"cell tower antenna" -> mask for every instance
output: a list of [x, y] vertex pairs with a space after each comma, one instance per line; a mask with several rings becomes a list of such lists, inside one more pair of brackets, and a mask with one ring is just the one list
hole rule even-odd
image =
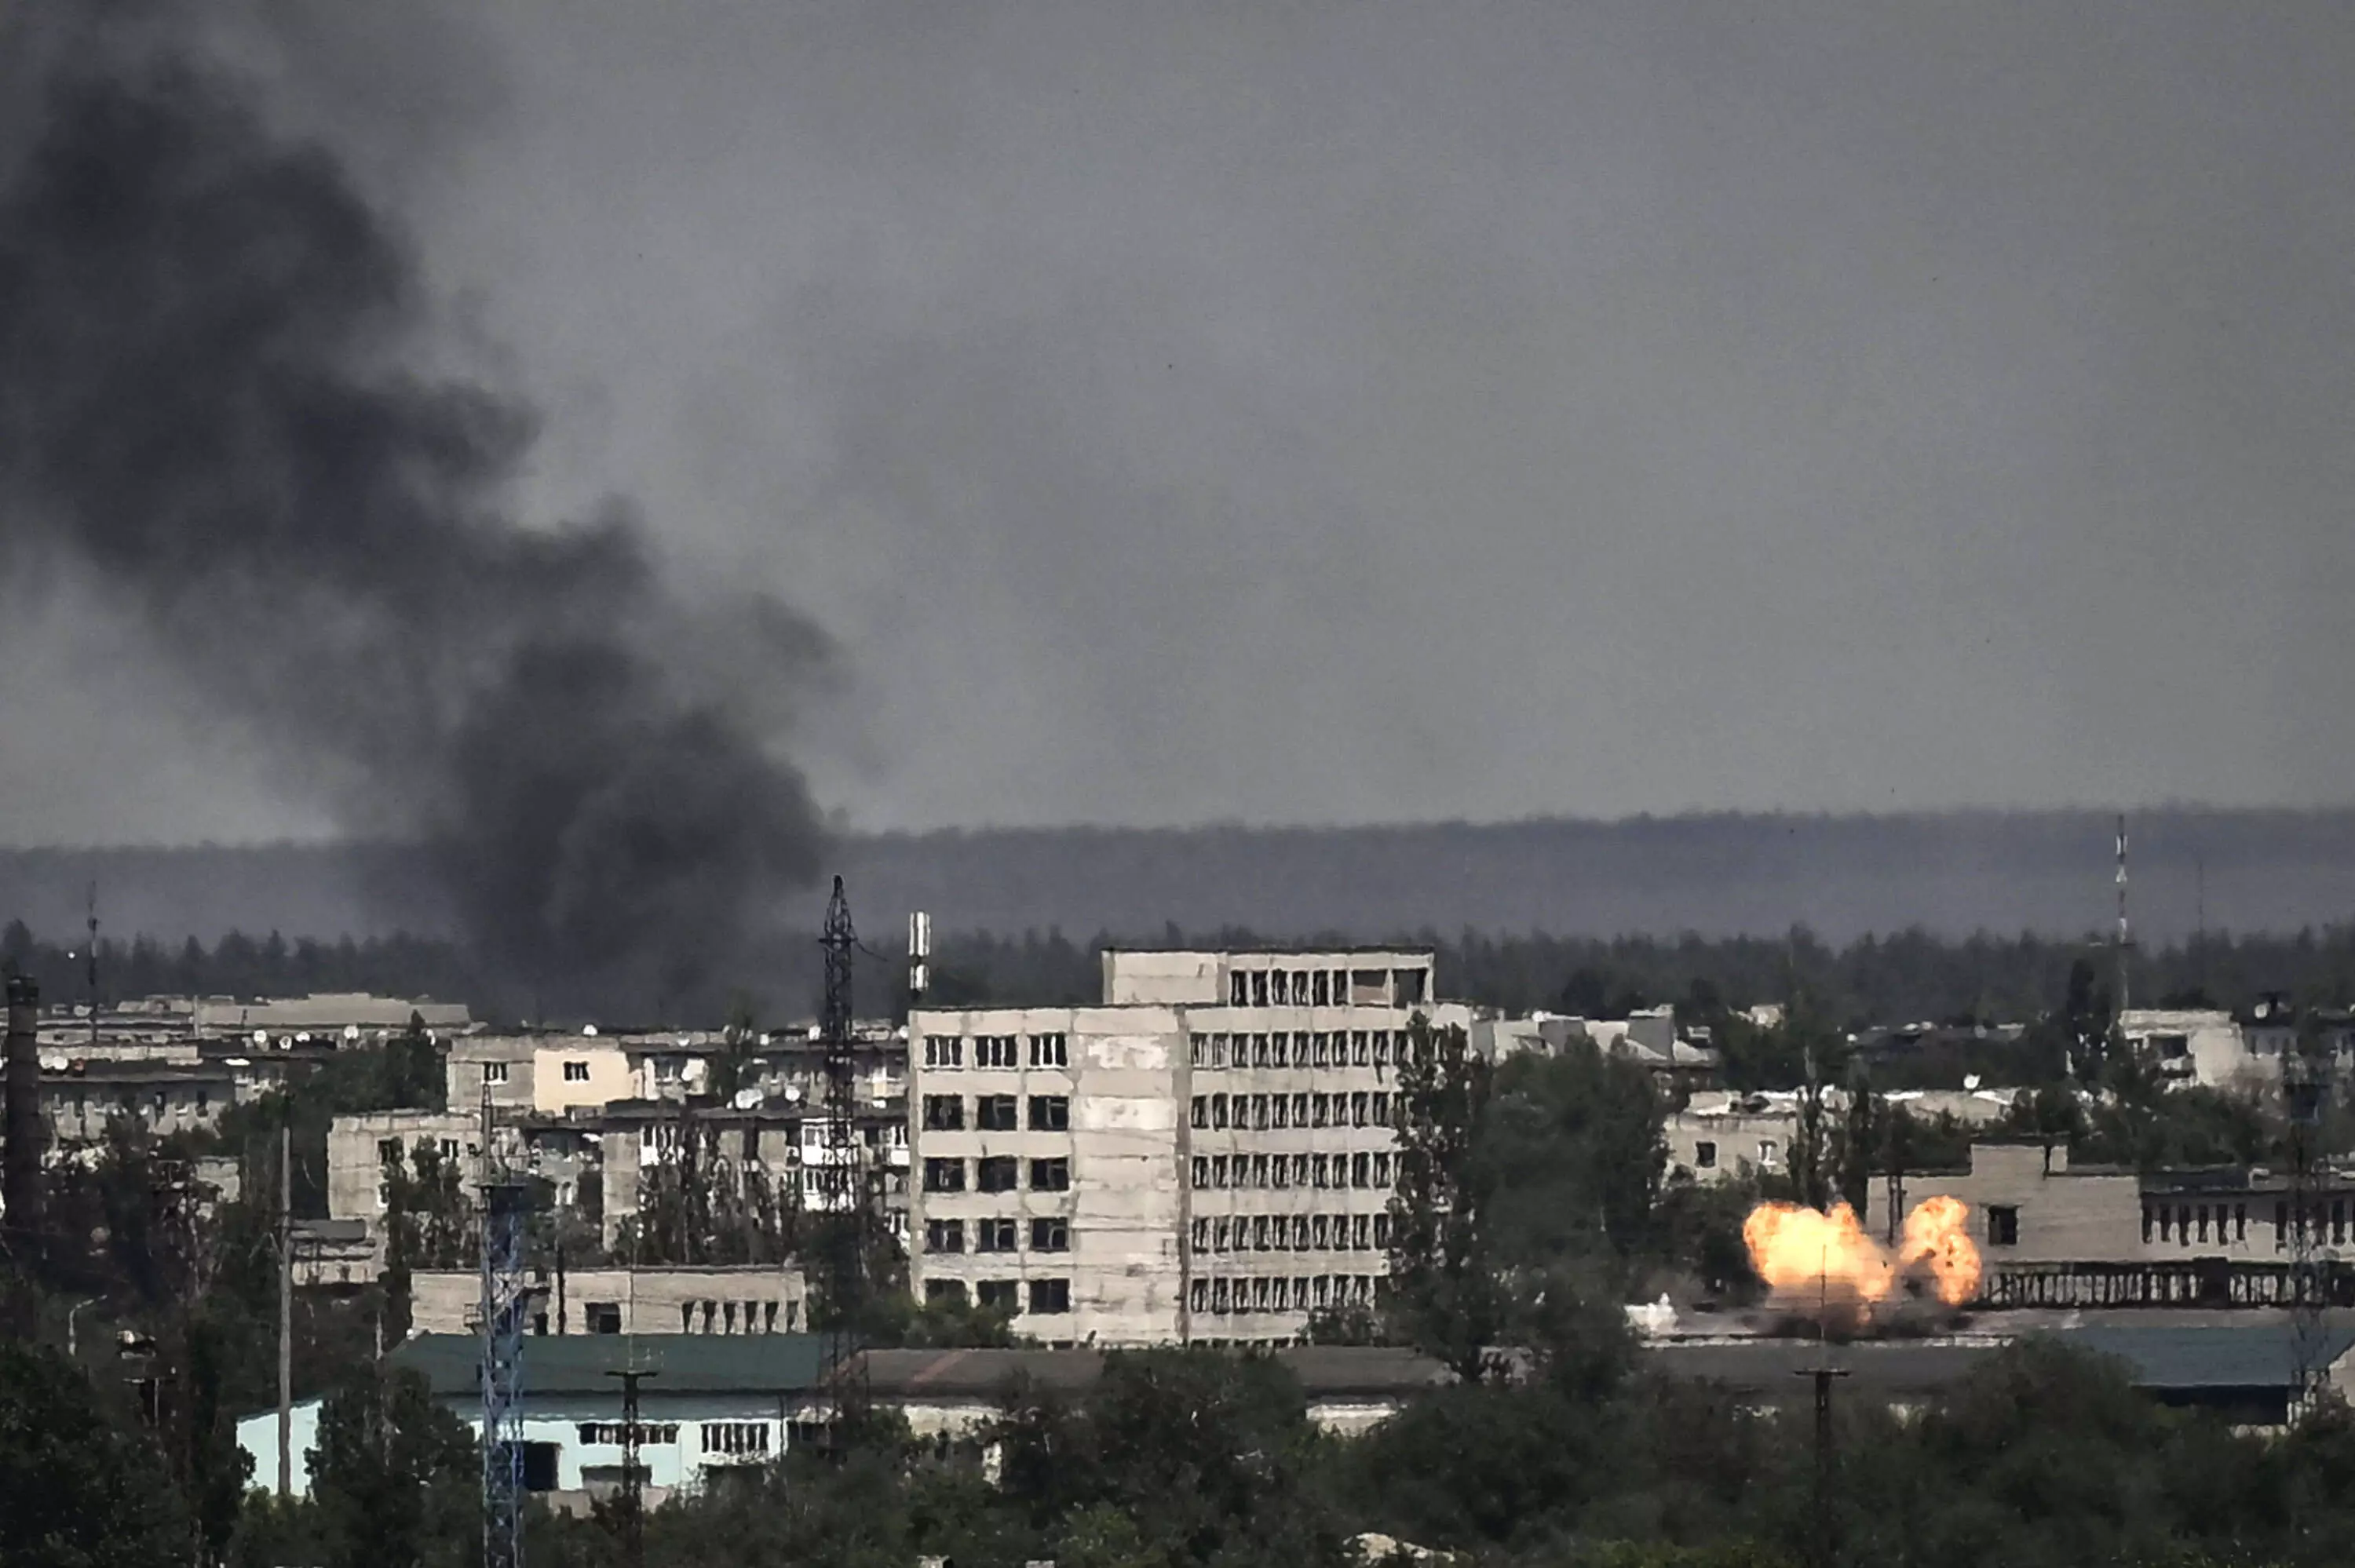
[[521, 1363], [523, 1319], [528, 1300], [523, 1268], [523, 1234], [529, 1205], [529, 1187], [507, 1170], [496, 1144], [491, 1090], [486, 1084], [482, 1092], [480, 1120], [483, 1216], [480, 1300], [484, 1568], [523, 1568], [522, 1496], [524, 1491]]
[[2126, 815], [2122, 810], [2116, 817], [2115, 854], [2116, 919], [2115, 938], [2116, 1012], [2122, 1027], [2124, 1015], [2129, 1007], [2129, 955], [2133, 943], [2128, 916], [2128, 842]]
[[853, 965], [858, 943], [842, 877], [835, 878], [820, 942], [824, 954], [825, 993], [819, 1030], [827, 1085], [827, 1155], [820, 1187], [832, 1236], [826, 1269], [832, 1313], [826, 1355], [837, 1437], [853, 1406], [863, 1404], [864, 1388], [854, 1386], [853, 1367], [864, 1368], [856, 1338], [865, 1310], [867, 1251], [873, 1239], [870, 1195], [856, 1125], [858, 1104], [858, 1059], [854, 1012]]
[[100, 1040], [100, 1011], [98, 945], [101, 922], [97, 911], [97, 884], [94, 879], [88, 885], [86, 913], [87, 942], [87, 986], [90, 1012], [89, 1033], [92, 1056], [96, 1060]]

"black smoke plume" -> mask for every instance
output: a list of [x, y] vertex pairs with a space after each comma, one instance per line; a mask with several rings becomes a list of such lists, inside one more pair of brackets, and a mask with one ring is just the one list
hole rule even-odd
[[426, 371], [433, 313], [405, 238], [327, 151], [274, 128], [248, 84], [174, 30], [167, 9], [96, 5], [65, 37], [0, 39], [0, 562], [82, 576], [137, 620], [197, 689], [268, 735], [287, 766], [357, 833], [404, 833], [425, 842], [475, 951], [522, 995], [571, 1007], [699, 1009], [750, 963], [776, 895], [815, 874], [821, 824], [801, 777], [776, 754], [780, 696], [804, 685], [826, 657], [817, 632], [775, 603], [691, 603], [652, 563], [642, 533], [624, 514], [551, 531], [527, 526], [513, 513], [513, 483], [534, 435], [530, 410], [496, 389]]

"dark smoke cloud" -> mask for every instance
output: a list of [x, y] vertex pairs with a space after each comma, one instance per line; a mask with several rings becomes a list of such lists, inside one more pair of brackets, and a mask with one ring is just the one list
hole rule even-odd
[[809, 624], [770, 602], [689, 603], [665, 579], [627, 512], [546, 532], [518, 522], [510, 497], [535, 434], [529, 410], [491, 387], [424, 368], [440, 351], [415, 257], [334, 156], [272, 126], [249, 84], [142, 7], [87, 11], [67, 37], [0, 36], [14, 63], [0, 152], [0, 561], [19, 576], [47, 565], [81, 575], [137, 616], [186, 677], [229, 712], [254, 722], [353, 831], [408, 832], [429, 842], [449, 895], [482, 954], [513, 980], [581, 1004], [698, 1006], [741, 969], [774, 895], [814, 875], [821, 825], [801, 777], [774, 752], [788, 694], [825, 666], [825, 642]]

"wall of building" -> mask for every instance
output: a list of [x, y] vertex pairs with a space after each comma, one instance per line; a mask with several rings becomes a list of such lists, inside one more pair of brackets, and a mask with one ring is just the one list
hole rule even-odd
[[[548, 1270], [535, 1271], [530, 1281], [537, 1297], [528, 1320], [533, 1334], [746, 1335], [806, 1331], [808, 1305], [806, 1282], [798, 1266], [570, 1270], [559, 1279]], [[479, 1275], [471, 1270], [420, 1271], [411, 1277], [412, 1332], [441, 1334], [474, 1333], [481, 1289]]]
[[601, 1108], [613, 1103], [640, 1097], [640, 1086], [627, 1054], [621, 1048], [592, 1038], [578, 1037], [553, 1043], [544, 1040], [535, 1044], [531, 1069], [532, 1107], [544, 1114], [560, 1114], [574, 1107]]
[[1663, 1118], [1669, 1173], [1683, 1173], [1702, 1183], [1727, 1181], [1764, 1173], [1782, 1173], [1787, 1171], [1790, 1151], [1798, 1133], [1798, 1114], [1791, 1110], [1748, 1112], [1736, 1108], [1688, 1108]]
[[[2140, 1234], [2143, 1206], [2140, 1179], [2129, 1172], [2071, 1170], [2065, 1147], [2047, 1152], [2037, 1145], [1974, 1145], [1970, 1170], [1965, 1174], [1909, 1174], [1903, 1182], [1903, 1203], [1908, 1210], [1936, 1193], [1955, 1197], [1970, 1206], [1969, 1228], [1987, 1264], [2131, 1260], [2141, 1255]], [[1890, 1234], [1887, 1183], [1876, 1181], [1870, 1189], [1865, 1223], [1869, 1234]], [[1990, 1227], [1990, 1210], [2007, 1209], [2017, 1216], [2016, 1241], [1997, 1240]]]
[[335, 1118], [330, 1124], [327, 1140], [328, 1211], [333, 1217], [367, 1220], [373, 1228], [386, 1212], [382, 1197], [383, 1170], [389, 1145], [397, 1145], [404, 1160], [421, 1138], [436, 1140], [445, 1159], [460, 1159], [464, 1173], [471, 1177], [481, 1155], [479, 1118], [436, 1111], [400, 1110]]
[[[1370, 1299], [1381, 1273], [1395, 1137], [1388, 1122], [1399, 1041], [1416, 1010], [1444, 1026], [1472, 1022], [1460, 1004], [1332, 1004], [1335, 991], [1373, 998], [1429, 993], [1430, 954], [1380, 952], [1107, 955], [1104, 984], [1114, 995], [1197, 993], [1209, 973], [1226, 996], [1285, 997], [1286, 1001], [1111, 1004], [1090, 1008], [919, 1010], [911, 1018], [911, 1267], [918, 1291], [955, 1290], [976, 1299], [1011, 1290], [1018, 1331], [1049, 1343], [1285, 1342], [1301, 1336], [1315, 1308]], [[1012, 1191], [978, 1191], [984, 1160], [1015, 1161]], [[1034, 1179], [1038, 1160], [1067, 1161], [1069, 1191], [1043, 1190]], [[1016, 1127], [981, 1127], [983, 1103], [1010, 1096]], [[1069, 1121], [1061, 1130], [1032, 1125], [1033, 1100], [1060, 1102]], [[1010, 1250], [979, 1250], [985, 1222], [1013, 1222]], [[943, 1161], [962, 1178], [962, 1191], [927, 1190], [928, 1161]], [[929, 1125], [928, 1099], [955, 1104], [954, 1127]], [[1049, 1309], [1068, 1289], [1069, 1311]]]

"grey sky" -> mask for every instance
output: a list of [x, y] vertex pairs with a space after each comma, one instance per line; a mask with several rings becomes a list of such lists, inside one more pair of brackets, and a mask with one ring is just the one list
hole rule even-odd
[[[2121, 5], [790, 5], [492, 4], [481, 26], [326, 24], [295, 7], [272, 65], [409, 211], [459, 331], [535, 392], [548, 418], [529, 502], [549, 515], [633, 493], [684, 573], [770, 582], [840, 639], [848, 681], [799, 749], [824, 799], [858, 824], [1353, 820], [1971, 803], [2346, 801], [2355, 479], [2355, 10]], [[7, 841], [269, 836], [327, 826], [100, 606], [16, 611], [0, 777]]]

